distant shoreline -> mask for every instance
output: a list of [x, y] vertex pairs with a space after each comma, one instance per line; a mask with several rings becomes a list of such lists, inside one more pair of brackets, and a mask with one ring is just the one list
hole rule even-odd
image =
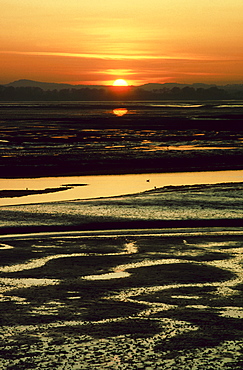
[[19, 197], [31, 195], [37, 195], [41, 194], [52, 193], [66, 190], [71, 189], [71, 186], [67, 187], [54, 188], [50, 188], [42, 190], [31, 190], [27, 189], [23, 190], [0, 190], [0, 198], [6, 198]]
[[102, 100], [111, 101], [124, 99], [132, 101], [141, 100], [195, 99], [204, 100], [227, 99], [243, 99], [243, 84], [234, 84], [222, 85], [197, 83], [191, 84], [166, 83], [162, 84], [158, 83], [150, 83], [139, 86], [135, 86], [131, 85], [127, 86], [91, 85], [78, 85], [51, 83], [42, 82], [27, 80], [19, 80], [5, 85], [1, 85], [0, 96], [0, 101], [8, 100], [17, 101], [26, 100], [39, 101], [43, 100], [50, 101], [97, 101]]
[[48, 188], [41, 190], [37, 190], [33, 189], [33, 190], [27, 188], [18, 190], [19, 189], [10, 190], [12, 189], [4, 190], [0, 190], [0, 198], [4, 198], [21, 197], [31, 195], [36, 195], [52, 193], [68, 190], [76, 186], [85, 186], [88, 184], [70, 184], [66, 185], [61, 186], [63, 187], [53, 188]]

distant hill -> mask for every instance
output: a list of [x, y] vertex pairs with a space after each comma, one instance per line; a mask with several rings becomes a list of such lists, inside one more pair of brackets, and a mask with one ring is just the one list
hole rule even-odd
[[30, 80], [22, 79], [6, 85], [0, 85], [0, 101], [109, 101], [122, 100], [135, 101], [164, 100], [225, 100], [230, 99], [239, 100], [243, 100], [243, 84], [236, 84], [221, 86], [199, 83], [189, 84], [167, 83], [162, 84], [156, 83], [150, 83], [139, 86], [132, 86], [126, 89], [111, 89], [110, 86], [100, 85], [77, 85], [58, 83], [39, 82]]
[[[142, 89], [147, 91], [151, 91], [165, 89], [171, 89], [177, 87], [181, 89], [185, 87], [191, 87], [195, 89], [201, 88], [206, 89], [213, 87], [217, 87], [226, 91], [231, 92], [243, 91], [243, 84], [229, 84], [221, 86], [214, 84], [195, 83], [193, 84], [168, 83], [148, 83], [142, 85], [132, 87], [135, 89]], [[7, 87], [9, 86], [16, 87], [36, 87], [40, 88], [45, 91], [50, 90], [55, 90], [59, 91], [63, 89], [82, 89], [86, 88], [105, 89], [109, 87], [105, 85], [86, 85], [78, 84], [78, 85], [59, 83], [54, 83], [42, 82], [25, 79], [21, 79], [16, 81], [3, 85]]]
[[171, 88], [176, 87], [182, 88], [188, 86], [187, 84], [171, 83], [162, 83], [164, 84], [158, 83], [146, 83], [148, 84], [141, 85], [140, 88], [144, 88], [143, 89], [148, 91], [159, 90], [165, 88], [173, 89]]
[[98, 85], [77, 85], [58, 83], [52, 83], [42, 82], [25, 79], [22, 79], [15, 81], [5, 85], [3, 86], [9, 87], [7, 86], [18, 87], [37, 87], [42, 89], [46, 91], [49, 90], [54, 90], [71, 89], [90, 88], [103, 88], [106, 86]]

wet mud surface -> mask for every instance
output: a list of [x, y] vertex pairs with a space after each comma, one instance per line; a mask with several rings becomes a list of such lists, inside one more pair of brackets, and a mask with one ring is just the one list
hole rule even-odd
[[120, 196], [97, 198], [86, 200], [79, 199], [71, 201], [67, 201], [9, 206], [0, 206], [0, 234], [13, 233], [22, 233], [48, 231], [95, 230], [130, 229], [137, 228], [141, 229], [173, 227], [175, 228], [186, 227], [243, 227], [242, 213], [243, 205], [243, 182], [236, 183], [226, 183], [206, 185], [176, 186], [167, 186], [139, 193]]
[[[243, 366], [242, 252], [243, 248], [242, 227], [242, 182], [222, 184], [169, 187], [126, 196], [0, 207], [0, 369], [9, 370], [34, 369], [76, 370], [87, 369], [133, 370], [137, 369], [200, 370], [240, 370]], [[133, 103], [122, 107], [128, 112], [122, 116], [115, 116], [113, 110], [118, 107], [111, 104], [82, 107], [76, 104], [30, 103], [3, 103], [0, 108], [1, 117], [0, 144], [0, 169], [2, 178], [33, 177], [96, 173], [139, 173], [231, 169], [242, 169], [242, 106], [195, 104], [171, 108], [139, 106]]]
[[1, 238], [1, 262], [0, 271], [1, 293], [0, 299], [1, 319], [0, 337], [1, 341], [0, 362], [3, 369], [96, 369], [193, 369], [242, 369], [243, 357], [242, 318], [242, 250], [243, 246], [242, 235], [236, 232], [220, 235], [204, 232], [197, 234], [195, 232], [146, 236], [140, 235], [95, 235], [87, 237], [81, 235], [71, 236], [42, 236]]
[[1, 120], [0, 124], [0, 169], [2, 177], [28, 177], [94, 174], [161, 172], [231, 169], [243, 169], [242, 154], [243, 147], [242, 116], [242, 106], [234, 109], [220, 105], [216, 107], [194, 103], [185, 105], [180, 108], [162, 107], [158, 103], [147, 106], [140, 103], [134, 104], [130, 103], [120, 103], [127, 109], [127, 114], [120, 116], [113, 114], [117, 107], [113, 104], [82, 105], [41, 103], [0, 105]]

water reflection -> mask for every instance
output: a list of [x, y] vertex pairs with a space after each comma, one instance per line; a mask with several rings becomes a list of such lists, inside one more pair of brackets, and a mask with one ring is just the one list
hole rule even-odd
[[128, 110], [125, 108], [117, 108], [112, 111], [114, 115], [118, 116], [122, 116], [126, 114], [127, 114]]
[[[66, 190], [58, 192], [35, 195], [24, 196], [19, 198], [0, 198], [0, 206], [9, 205], [37, 203], [60, 201], [79, 199], [87, 199], [114, 196], [141, 192], [164, 186], [173, 185], [214, 184], [224, 182], [238, 182], [242, 181], [243, 170], [234, 170], [232, 171], [209, 171], [201, 172], [165, 173], [114, 175], [83, 176], [63, 177], [36, 178], [14, 179], [0, 179], [0, 189], [4, 190], [13, 189], [34, 189], [57, 188], [62, 186], [73, 185]], [[81, 184], [89, 184], [86, 186], [77, 186]]]

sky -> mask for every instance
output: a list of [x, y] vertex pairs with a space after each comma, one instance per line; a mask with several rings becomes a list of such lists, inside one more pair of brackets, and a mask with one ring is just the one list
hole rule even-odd
[[130, 85], [139, 85], [150, 82], [155, 83], [177, 82], [190, 84], [195, 82], [224, 84], [231, 83], [243, 83], [243, 0], [237, 0], [118, 0], [87, 0], [0, 0], [1, 15], [0, 44], [0, 83], [4, 84], [20, 79], [30, 79], [35, 81], [98, 85], [96, 84], [109, 85], [119, 78], [125, 79]]

